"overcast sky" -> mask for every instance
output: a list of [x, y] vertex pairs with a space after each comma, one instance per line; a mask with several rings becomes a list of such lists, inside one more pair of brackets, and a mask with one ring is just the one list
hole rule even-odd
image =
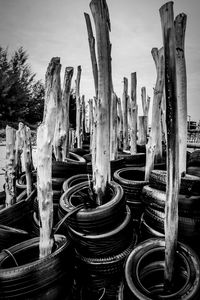
[[[90, 0], [0, 0], [0, 44], [3, 48], [8, 46], [10, 53], [22, 45], [29, 55], [29, 61], [34, 72], [37, 73], [37, 79], [41, 79], [44, 81], [46, 69], [51, 58], [58, 55], [61, 59], [62, 71], [68, 66], [74, 66], [73, 86], [76, 76], [77, 66], [81, 65], [82, 69], [81, 86], [81, 94], [85, 94], [87, 99], [92, 98], [94, 94], [94, 87], [88, 42], [87, 31], [84, 16], [84, 11], [89, 13], [93, 22], [89, 6]], [[162, 47], [162, 33], [159, 12], [159, 8], [167, 1], [159, 0], [107, 0], [110, 15], [111, 25], [110, 39], [112, 44], [112, 72], [114, 88], [118, 96], [121, 97], [123, 88], [123, 77], [127, 77], [130, 82], [130, 72], [137, 72], [137, 102], [141, 105], [141, 87], [146, 86], [148, 96], [153, 97], [153, 87], [155, 86], [156, 76], [155, 66], [151, 54], [152, 47]], [[194, 120], [198, 121], [200, 118], [200, 65], [200, 0], [174, 0], [174, 15], [184, 12], [187, 16], [186, 41], [186, 56], [188, 87], [188, 114]]]

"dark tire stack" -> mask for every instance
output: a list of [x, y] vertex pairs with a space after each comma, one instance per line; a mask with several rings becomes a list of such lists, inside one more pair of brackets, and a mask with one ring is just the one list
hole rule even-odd
[[200, 177], [200, 150], [195, 150], [194, 152], [190, 153], [190, 155], [188, 159], [187, 166], [187, 173], [193, 175]]
[[[179, 216], [178, 233], [178, 240], [182, 241], [189, 245], [196, 250], [199, 248], [197, 240], [200, 238], [200, 178], [198, 177], [186, 174], [185, 176], [181, 178], [180, 191], [178, 198], [178, 212]], [[164, 220], [165, 216], [166, 186], [166, 171], [153, 170], [150, 175], [149, 184], [143, 188], [142, 198], [145, 208], [142, 218], [141, 225], [141, 234], [143, 240], [150, 237], [157, 237], [164, 236]]]
[[[108, 192], [102, 205], [95, 207], [86, 207], [81, 209], [75, 214], [69, 217], [63, 225], [62, 232], [69, 235], [74, 245], [76, 252], [76, 266], [77, 270], [74, 287], [74, 299], [99, 299], [104, 292], [104, 299], [116, 299], [116, 295], [117, 289], [121, 281], [123, 273], [123, 265], [127, 256], [133, 248], [137, 241], [137, 236], [133, 230], [131, 223], [131, 214], [130, 209], [126, 205], [123, 193], [122, 187], [115, 182], [111, 182], [108, 187]], [[88, 186], [86, 181], [70, 187], [62, 196], [60, 201], [59, 214], [60, 219], [74, 208], [85, 201], [89, 197]]]
[[140, 167], [126, 167], [116, 171], [113, 176], [113, 180], [122, 186], [124, 193], [126, 202], [129, 207], [130, 207], [132, 215], [132, 218], [135, 223], [139, 223], [141, 216], [143, 212], [143, 204], [141, 198], [142, 190], [144, 186], [148, 184], [148, 182], [144, 180], [145, 176], [145, 172], [143, 167], [139, 168]]
[[200, 296], [200, 262], [198, 257], [194, 251], [189, 247], [181, 243], [177, 244], [175, 272], [172, 289], [169, 291], [164, 289], [164, 280], [165, 240], [163, 239], [153, 238], [142, 242], [135, 247], [128, 257], [125, 266], [125, 278], [124, 283], [121, 284], [118, 294], [118, 300], [133, 300], [131, 299], [146, 300], [164, 299], [168, 300], [177, 299], [197, 300]]
[[145, 166], [146, 160], [146, 153], [137, 153], [133, 155], [123, 152], [122, 152], [118, 155], [119, 157], [124, 159], [124, 166], [127, 167], [141, 167]]

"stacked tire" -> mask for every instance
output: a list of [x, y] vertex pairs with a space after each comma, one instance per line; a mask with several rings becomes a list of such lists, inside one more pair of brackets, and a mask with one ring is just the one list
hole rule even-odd
[[188, 159], [187, 166], [187, 173], [193, 175], [200, 177], [200, 150], [195, 150], [194, 152], [190, 153], [190, 155]]

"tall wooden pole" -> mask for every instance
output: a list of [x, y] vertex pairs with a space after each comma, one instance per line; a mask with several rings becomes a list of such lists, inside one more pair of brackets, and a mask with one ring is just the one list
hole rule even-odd
[[15, 148], [16, 134], [16, 130], [13, 128], [7, 125], [6, 128], [6, 159], [5, 178], [5, 186], [6, 198], [5, 203], [6, 207], [10, 206], [16, 202], [16, 173], [15, 154]]
[[80, 89], [80, 83], [81, 73], [82, 71], [81, 66], [78, 66], [77, 69], [77, 76], [75, 82], [76, 101], [76, 134], [77, 148], [81, 148], [82, 146], [82, 141], [81, 124], [81, 106]]
[[21, 161], [23, 149], [23, 145], [22, 132], [24, 125], [22, 122], [19, 122], [18, 126], [18, 130], [16, 132], [16, 144], [15, 149], [16, 147], [15, 157], [16, 173], [16, 177], [19, 178], [22, 172], [22, 163]]
[[170, 289], [172, 285], [174, 270], [174, 266], [177, 242], [178, 226], [178, 198], [180, 181], [179, 168], [179, 142], [178, 119], [177, 94], [176, 93], [176, 64], [175, 41], [174, 16], [173, 9], [173, 2], [168, 2], [160, 8], [160, 14], [162, 27], [165, 63], [165, 82], [166, 104], [166, 114], [167, 136], [167, 178], [166, 193], [165, 216], [165, 268], [164, 272], [165, 288]]
[[123, 88], [122, 103], [123, 121], [123, 150], [127, 150], [129, 149], [128, 134], [128, 80], [125, 76], [123, 79]]
[[111, 92], [111, 74], [110, 41], [109, 36], [110, 24], [109, 13], [106, 1], [92, 0], [90, 4], [91, 11], [94, 19], [95, 24], [97, 44], [98, 62], [98, 90], [97, 113], [97, 129], [96, 138], [97, 142], [96, 155], [96, 164], [94, 173], [95, 175], [95, 191], [97, 195], [97, 200], [98, 204], [102, 204], [102, 200], [106, 190], [107, 184], [110, 180], [110, 114]]
[[179, 118], [178, 123], [179, 121], [179, 160], [180, 174], [186, 174], [186, 162], [187, 140], [187, 78], [186, 71], [185, 52], [184, 48], [186, 24], [187, 16], [183, 13], [176, 16], [174, 24], [175, 28], [176, 48], [176, 60], [177, 92], [178, 110]]
[[86, 22], [87, 29], [88, 35], [88, 39], [89, 43], [90, 53], [92, 65], [93, 75], [94, 79], [95, 93], [96, 99], [98, 96], [98, 68], [96, 56], [95, 45], [95, 39], [93, 35], [93, 32], [90, 18], [89, 14], [85, 13], [84, 14]]
[[69, 155], [69, 150], [70, 146], [69, 141], [69, 132], [70, 130], [69, 125], [70, 127], [69, 118], [69, 113], [70, 99], [71, 83], [73, 75], [74, 70], [73, 67], [67, 67], [66, 66], [65, 71], [63, 86], [62, 99], [63, 113], [63, 117], [61, 120], [63, 125], [64, 135], [65, 136], [60, 136], [60, 138], [62, 142], [62, 160], [64, 161]]
[[121, 99], [119, 98], [117, 98], [117, 104], [118, 120], [118, 148], [119, 150], [123, 150], [123, 117], [122, 110]]
[[141, 145], [146, 145], [147, 141], [147, 116], [139, 116], [138, 132], [138, 144]]
[[137, 153], [137, 117], [138, 113], [137, 98], [137, 76], [136, 72], [132, 72], [134, 73], [131, 73], [131, 97], [130, 101], [131, 105], [131, 113], [130, 117], [131, 121], [130, 138], [130, 151], [132, 155]]
[[33, 163], [32, 158], [32, 150], [31, 139], [31, 135], [30, 128], [26, 126], [24, 126], [22, 130], [23, 146], [24, 163], [25, 169], [26, 178], [26, 182], [27, 196], [30, 195], [33, 189], [33, 185], [32, 170]]
[[111, 110], [111, 114], [110, 118], [111, 120], [111, 128], [110, 139], [111, 137], [110, 146], [110, 160], [114, 160], [117, 159], [118, 147], [117, 146], [117, 96], [113, 91], [112, 93]]

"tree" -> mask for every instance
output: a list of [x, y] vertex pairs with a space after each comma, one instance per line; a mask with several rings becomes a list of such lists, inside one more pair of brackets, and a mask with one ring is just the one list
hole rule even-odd
[[41, 81], [35, 81], [35, 75], [32, 71], [30, 66], [27, 61], [28, 61], [28, 55], [26, 51], [21, 47], [14, 52], [10, 59], [8, 59], [8, 49], [0, 48], [0, 103], [1, 119], [5, 121], [11, 121], [15, 122], [22, 121], [33, 123], [37, 122], [42, 120], [42, 114], [44, 102], [44, 87]]

